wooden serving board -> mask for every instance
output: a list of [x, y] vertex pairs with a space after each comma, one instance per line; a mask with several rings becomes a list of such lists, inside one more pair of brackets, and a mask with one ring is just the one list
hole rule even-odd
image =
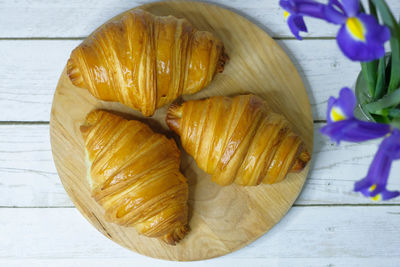
[[[134, 251], [151, 257], [172, 260], [186, 261], [207, 259], [227, 254], [248, 244], [267, 232], [287, 213], [301, 190], [306, 178], [309, 166], [299, 174], [290, 174], [283, 182], [273, 185], [262, 185], [255, 187], [242, 187], [235, 185], [221, 187], [211, 182], [209, 176], [198, 168], [192, 158], [183, 152], [182, 157], [181, 170], [188, 180], [189, 186], [189, 222], [191, 231], [177, 246], [169, 246], [158, 240], [138, 235], [133, 228], [122, 227], [104, 220], [102, 208], [92, 199], [86, 176], [83, 141], [79, 129], [89, 111], [97, 108], [113, 110], [129, 118], [138, 119], [148, 123], [154, 130], [174, 137], [179, 145], [179, 138], [172, 133], [165, 124], [166, 106], [158, 110], [152, 118], [144, 118], [140, 113], [118, 103], [98, 101], [85, 90], [72, 85], [64, 70], [60, 78], [54, 97], [51, 115], [50, 128], [53, 157], [61, 180], [67, 192], [78, 209], [99, 231], [117, 243]], [[233, 95], [251, 92], [265, 99], [274, 111], [285, 115], [293, 125], [294, 130], [302, 137], [310, 151], [312, 151], [313, 135], [313, 123], [311, 110], [306, 91], [297, 70], [284, 52], [263, 30], [239, 15], [218, 6], [197, 2], [170, 1], [153, 3], [138, 7], [158, 15], [172, 15], [185, 18], [200, 30], [207, 30], [217, 35], [223, 42], [230, 59], [222, 74], [217, 74], [210, 86], [196, 94], [184, 97], [185, 100], [202, 98], [215, 95]]]

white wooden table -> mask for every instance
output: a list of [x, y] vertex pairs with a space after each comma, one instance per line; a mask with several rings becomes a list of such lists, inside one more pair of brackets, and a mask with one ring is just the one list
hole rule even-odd
[[[76, 210], [62, 187], [52, 160], [48, 123], [53, 93], [60, 74], [72, 49], [95, 28], [114, 15], [149, 1], [118, 0], [0, 0], [0, 266], [203, 266], [308, 266], [400, 266], [400, 198], [385, 202], [373, 202], [352, 191], [354, 182], [364, 176], [376, 150], [378, 142], [335, 145], [327, 138], [320, 135], [318, 131], [325, 123], [325, 110], [329, 95], [336, 95], [341, 87], [353, 85], [360, 66], [347, 60], [338, 49], [334, 38], [337, 28], [311, 19], [306, 21], [310, 31], [303, 42], [294, 40], [285, 23], [277, 0], [210, 0], [245, 16], [267, 31], [282, 46], [292, 59], [303, 77], [312, 105], [315, 122], [315, 147], [310, 174], [303, 191], [294, 206], [281, 222], [268, 233], [252, 244], [227, 256], [202, 262], [180, 263], [156, 260], [139, 255], [120, 247], [95, 230]], [[400, 189], [400, 163], [396, 162], [392, 171], [390, 187]], [[388, 0], [395, 14], [400, 14], [400, 0]]]

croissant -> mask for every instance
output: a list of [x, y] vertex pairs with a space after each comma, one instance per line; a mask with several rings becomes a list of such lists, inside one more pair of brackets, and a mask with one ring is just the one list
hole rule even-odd
[[117, 101], [142, 112], [146, 116], [151, 116], [156, 109], [172, 101], [183, 94], [192, 94], [200, 90], [208, 85], [216, 72], [222, 72], [227, 59], [222, 42], [209, 32], [195, 30], [187, 20], [168, 16], [164, 17], [156, 16], [142, 10], [137, 9], [125, 13], [118, 19], [103, 25], [73, 50], [67, 64], [67, 74], [74, 85], [88, 90], [92, 95], [101, 100], [110, 101]]
[[241, 185], [257, 185], [262, 182], [269, 184], [276, 183], [284, 179], [288, 172], [297, 172], [303, 169], [310, 158], [301, 139], [291, 131], [287, 120], [281, 115], [271, 112], [262, 99], [252, 95], [241, 95], [232, 98], [220, 96], [213, 97], [203, 100], [188, 101], [180, 105], [176, 104], [171, 105], [168, 111], [166, 121], [169, 127], [181, 137], [182, 146], [195, 160], [201, 169], [212, 175], [212, 179], [216, 184], [225, 185], [234, 183]]
[[173, 245], [184, 237], [189, 229], [187, 225], [188, 215], [188, 187], [186, 179], [179, 171], [180, 159], [180, 152], [173, 139], [168, 139], [163, 135], [154, 133], [146, 124], [133, 120], [128, 121], [120, 117], [104, 111], [97, 110], [88, 114], [85, 123], [80, 129], [83, 137], [87, 153], [88, 179], [91, 184], [93, 198], [105, 209], [105, 220], [124, 226], [133, 226], [141, 235], [158, 238], [169, 244]]

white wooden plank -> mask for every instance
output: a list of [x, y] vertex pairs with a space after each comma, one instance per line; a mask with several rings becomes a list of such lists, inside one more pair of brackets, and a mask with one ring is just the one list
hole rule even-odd
[[72, 202], [69, 199], [58, 177], [52, 158], [49, 136], [49, 129], [48, 125], [19, 126], [15, 125], [1, 125], [0, 131], [0, 206], [9, 206], [13, 207], [30, 206], [72, 206]]
[[[65, 192], [57, 175], [52, 159], [48, 130], [48, 125], [1, 125], [0, 133], [0, 206], [7, 207], [54, 207], [73, 206]], [[316, 124], [315, 131], [314, 154], [310, 173], [303, 191], [295, 204], [301, 205], [318, 204], [378, 204], [395, 203], [400, 204], [400, 198], [395, 199], [388, 202], [374, 202], [358, 193], [352, 192], [355, 181], [364, 177], [378, 145], [377, 141], [360, 144], [343, 143], [339, 146], [335, 146], [327, 138], [320, 135], [317, 130], [324, 124]], [[389, 188], [400, 190], [400, 181], [396, 175], [400, 172], [400, 161], [397, 161], [392, 169]]]
[[81, 41], [0, 41], [0, 56], [1, 60], [0, 71], [0, 106], [1, 108], [0, 121], [49, 121], [52, 99], [59, 77], [69, 57], [70, 51]]
[[[319, 129], [326, 125], [317, 123], [314, 129], [314, 144], [313, 159], [311, 163], [311, 170], [303, 190], [296, 203], [304, 205], [324, 203], [322, 204], [355, 204], [360, 203], [371, 204], [400, 203], [400, 198], [398, 198], [383, 202], [375, 202], [359, 193], [353, 191], [355, 182], [365, 177], [369, 167], [377, 150], [381, 140], [377, 140], [360, 143], [351, 143], [343, 142], [338, 146], [327, 137], [319, 133]], [[388, 190], [400, 190], [400, 179], [397, 178], [400, 171], [400, 160], [393, 163], [389, 179], [388, 186]]]
[[326, 116], [327, 102], [330, 96], [337, 96], [340, 89], [346, 86], [351, 88], [354, 87], [357, 76], [361, 69], [360, 64], [349, 60], [342, 54], [337, 45], [335, 40], [305, 40], [301, 41], [295, 40], [278, 40], [279, 44], [289, 56], [299, 72], [307, 90], [311, 105], [314, 120], [325, 120]]
[[[0, 5], [2, 12], [2, 16], [0, 16], [0, 25], [8, 25], [0, 28], [0, 38], [7, 38], [12, 37], [16, 38], [37, 37], [81, 37], [86, 36], [97, 27], [110, 18], [126, 10], [153, 1], [129, 0], [88, 0], [84, 1], [78, 0], [49, 0], [45, 1], [41, 0], [21, 0], [17, 1], [1, 0]], [[283, 17], [283, 11], [279, 6], [279, 0], [249, 0], [245, 1], [235, 0], [210, 0], [206, 2], [214, 3], [232, 10], [244, 16], [264, 28], [271, 36], [278, 37], [292, 37]], [[338, 27], [321, 21], [307, 18], [306, 23], [310, 32], [303, 36], [310, 37], [331, 37], [336, 35]], [[397, 0], [387, 0], [395, 15], [400, 13], [400, 2]]]
[[[49, 121], [52, 97], [59, 77], [72, 49], [81, 42], [76, 40], [59, 41], [61, 40], [43, 41], [31, 40], [29, 41], [0, 41], [0, 56], [1, 60], [0, 69], [0, 105], [2, 109], [0, 116], [0, 121]], [[340, 88], [344, 86], [353, 86], [356, 76], [360, 69], [359, 64], [349, 61], [341, 54], [334, 40], [306, 40], [302, 41], [292, 40], [280, 40], [279, 43], [289, 55], [297, 67], [302, 76], [308, 91], [313, 111], [314, 119], [319, 120], [325, 119], [326, 104], [330, 95], [337, 95]]]
[[[294, 261], [306, 258], [330, 260], [335, 258], [348, 259], [353, 263], [359, 258], [369, 259], [381, 260], [391, 260], [398, 263], [400, 259], [400, 232], [398, 228], [400, 221], [400, 206], [372, 206], [370, 207], [294, 207], [289, 212], [270, 232], [246, 247], [227, 256], [206, 262], [213, 264], [229, 259], [257, 259], [267, 258], [272, 260], [285, 259]], [[105, 260], [114, 258], [138, 260], [146, 262], [150, 260], [119, 246], [98, 232], [74, 208], [62, 208], [58, 209], [0, 209], [0, 258], [10, 259], [57, 259], [61, 258], [80, 259], [100, 258]], [[162, 261], [150, 261], [156, 265]]]
[[258, 267], [272, 266], [291, 267], [319, 267], [323, 266], [332, 267], [336, 266], [359, 267], [374, 267], [378, 266], [393, 267], [398, 267], [399, 257], [387, 258], [337, 258], [250, 258], [238, 259], [228, 256], [207, 261], [187, 262], [174, 262], [157, 260], [143, 257], [144, 258], [110, 258], [105, 259], [103, 258], [85, 259], [79, 258], [69, 259], [16, 259], [0, 259], [0, 266], [15, 267], [25, 266], [34, 267], [52, 266], [63, 267], [71, 267], [84, 266], [89, 267], [93, 266], [100, 267], [109, 267], [111, 266], [126, 267], [138, 266], [143, 267], [170, 267], [177, 266], [182, 267], [186, 266], [191, 267], [200, 267], [204, 266], [211, 267], [218, 267], [222, 266], [239, 267], [247, 266]]

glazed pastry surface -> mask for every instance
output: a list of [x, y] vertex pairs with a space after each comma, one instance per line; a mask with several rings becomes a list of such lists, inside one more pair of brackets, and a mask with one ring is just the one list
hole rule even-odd
[[140, 111], [146, 116], [151, 116], [156, 109], [172, 101], [183, 94], [192, 94], [207, 86], [213, 78], [216, 72], [222, 72], [227, 59], [222, 42], [209, 32], [196, 30], [186, 19], [178, 19], [172, 16], [156, 16], [139, 9], [126, 12], [119, 18], [103, 25], [73, 50], [67, 64], [67, 74], [74, 85], [88, 90], [92, 95], [101, 100], [119, 102]]
[[166, 120], [170, 128], [180, 136], [183, 148], [193, 157], [201, 169], [212, 175], [212, 180], [221, 185], [227, 185], [234, 183], [241, 185], [257, 185], [261, 183], [273, 184], [282, 181], [289, 172], [298, 172], [302, 170], [310, 159], [310, 155], [305, 149], [303, 141], [290, 128], [288, 121], [282, 116], [271, 111], [263, 100], [253, 95], [241, 95], [234, 97], [217, 96], [202, 100], [187, 101], [181, 104], [174, 104], [169, 108]]
[[87, 154], [88, 178], [92, 188], [92, 197], [104, 208], [106, 220], [123, 226], [134, 227], [140, 234], [150, 237], [159, 238], [169, 244], [173, 245], [184, 237], [189, 229], [187, 224], [188, 216], [188, 187], [186, 179], [179, 171], [180, 159], [180, 152], [173, 139], [168, 139], [163, 135], [155, 133], [144, 123], [133, 120], [128, 120], [105, 111], [97, 110], [92, 112], [87, 116], [85, 124], [81, 128]]

